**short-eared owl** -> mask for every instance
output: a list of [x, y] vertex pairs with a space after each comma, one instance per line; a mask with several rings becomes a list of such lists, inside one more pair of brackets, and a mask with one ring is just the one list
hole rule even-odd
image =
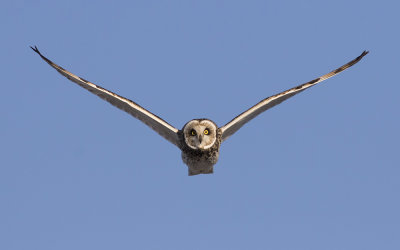
[[261, 101], [236, 117], [222, 127], [218, 127], [213, 121], [206, 119], [194, 119], [185, 124], [181, 130], [176, 128], [131, 100], [125, 98], [90, 82], [73, 74], [44, 57], [36, 47], [30, 47], [44, 60], [61, 74], [82, 87], [143, 122], [152, 129], [170, 142], [178, 147], [182, 152], [182, 160], [188, 167], [188, 174], [192, 175], [213, 173], [213, 166], [218, 162], [220, 144], [224, 141], [238, 130], [245, 124], [258, 115], [293, 96], [341, 72], [359, 62], [369, 51], [365, 51], [359, 56], [353, 60], [329, 73], [310, 81], [275, 95], [269, 97]]

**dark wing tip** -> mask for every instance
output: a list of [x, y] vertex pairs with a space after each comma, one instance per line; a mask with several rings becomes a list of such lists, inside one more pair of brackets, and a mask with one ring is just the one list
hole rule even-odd
[[42, 55], [37, 47], [38, 46], [33, 46], [35, 47], [30, 46], [31, 49], [43, 58], [44, 58], [43, 55]]
[[31, 49], [35, 52], [44, 60], [51, 65], [53, 65], [53, 63], [48, 59], [44, 56], [43, 56], [37, 47], [38, 46], [30, 46]]
[[356, 58], [359, 60], [363, 57], [369, 53], [369, 51], [365, 50], [364, 50], [360, 56]]
[[41, 55], [40, 51], [38, 50], [37, 46], [32, 47], [31, 45], [30, 47], [31, 49], [40, 55]]
[[[363, 57], [369, 53], [369, 51], [365, 50], [364, 50], [361, 55], [351, 61], [347, 64], [343, 66], [336, 71], [339, 71], [334, 73], [338, 73], [349, 67], [350, 67], [359, 62]], [[341, 69], [343, 70], [338, 70]]]

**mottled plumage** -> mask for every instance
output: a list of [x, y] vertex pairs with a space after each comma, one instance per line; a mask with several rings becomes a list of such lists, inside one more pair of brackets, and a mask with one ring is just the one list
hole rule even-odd
[[215, 123], [207, 119], [194, 119], [185, 124], [183, 128], [179, 130], [168, 123], [164, 120], [150, 112], [134, 102], [105, 89], [71, 73], [43, 56], [36, 47], [30, 47], [44, 60], [61, 74], [75, 83], [120, 109], [123, 110], [144, 123], [173, 144], [180, 148], [182, 152], [182, 160], [188, 167], [189, 175], [206, 174], [213, 173], [213, 166], [217, 163], [219, 155], [219, 150], [221, 143], [238, 130], [246, 123], [261, 113], [269, 109], [295, 95], [337, 74], [359, 62], [369, 51], [364, 51], [361, 55], [344, 65], [318, 78], [267, 98], [261, 101], [236, 117], [222, 127], [218, 127]]

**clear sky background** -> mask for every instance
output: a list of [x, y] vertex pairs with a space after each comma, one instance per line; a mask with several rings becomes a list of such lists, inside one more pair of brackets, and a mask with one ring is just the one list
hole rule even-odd
[[[0, 101], [1, 122], [0, 211], [0, 250], [49, 249], [308, 249], [400, 249], [400, 227], [399, 110], [400, 22], [398, 1], [182, 1], [15, 1], [3, 2], [0, 10], [2, 94]], [[187, 168], [182, 162], [179, 150], [140, 122], [65, 79], [43, 61], [30, 49], [29, 45], [37, 45], [44, 55], [74, 73], [137, 102], [178, 128], [193, 118], [210, 118], [220, 126], [264, 98], [320, 76], [358, 56], [364, 49], [371, 52], [359, 64], [333, 78], [294, 97], [254, 119], [222, 145], [220, 159], [212, 175], [187, 176]]]

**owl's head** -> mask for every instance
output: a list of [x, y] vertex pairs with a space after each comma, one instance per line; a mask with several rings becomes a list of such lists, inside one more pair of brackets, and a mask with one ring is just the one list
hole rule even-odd
[[204, 119], [194, 119], [185, 124], [186, 125], [182, 128], [185, 144], [192, 149], [197, 150], [205, 150], [211, 148], [215, 144], [217, 137], [217, 127], [215, 123], [210, 120]]

